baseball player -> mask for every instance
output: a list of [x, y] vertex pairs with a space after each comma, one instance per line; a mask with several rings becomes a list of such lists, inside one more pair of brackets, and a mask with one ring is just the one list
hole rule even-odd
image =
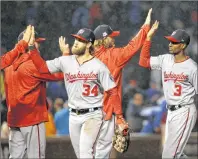
[[[121, 98], [121, 87], [122, 69], [143, 44], [146, 38], [147, 33], [150, 28], [151, 15], [152, 9], [150, 9], [144, 24], [138, 34], [133, 38], [131, 40], [128, 45], [122, 48], [115, 48], [114, 43], [114, 37], [118, 36], [121, 33], [118, 31], [113, 31], [110, 26], [106, 25], [99, 25], [94, 31], [96, 38], [94, 45], [95, 52], [92, 54], [96, 57], [106, 65], [109, 69], [117, 84], [119, 93], [119, 97]], [[109, 158], [112, 147], [112, 138], [114, 134], [115, 124], [115, 117], [111, 118], [106, 118], [103, 122], [102, 128], [101, 128], [99, 136], [96, 143], [96, 147], [95, 158]], [[116, 123], [120, 128], [121, 130], [128, 129], [128, 125], [125, 121], [123, 117], [121, 103], [119, 108], [113, 110], [116, 115]], [[65, 38], [61, 37], [60, 36], [59, 41], [60, 49], [63, 55], [68, 56], [68, 44], [65, 44]], [[104, 95], [103, 110], [105, 114], [109, 112], [109, 105], [112, 105], [106, 92]]]
[[[108, 109], [114, 109], [119, 106], [120, 101], [117, 92], [116, 84], [111, 76], [109, 71], [105, 65], [96, 58], [92, 56], [93, 45], [95, 38], [94, 33], [90, 30], [85, 28], [79, 30], [77, 34], [71, 34], [75, 39], [74, 43], [72, 47], [72, 53], [75, 55], [67, 56], [62, 56], [53, 60], [47, 61], [46, 62], [36, 53], [31, 53], [30, 55], [35, 65], [40, 72], [44, 73], [48, 72], [52, 73], [57, 72], [63, 72], [65, 84], [68, 95], [68, 105], [70, 108], [69, 126], [70, 136], [73, 147], [76, 154], [77, 158], [93, 158], [93, 148], [102, 124], [103, 120], [102, 105], [103, 107], [103, 94], [105, 90], [112, 104]], [[114, 110], [110, 110], [111, 113]]]
[[187, 56], [185, 50], [190, 42], [190, 37], [186, 31], [180, 29], [176, 30], [169, 36], [164, 36], [169, 42], [169, 50], [170, 54], [161, 55], [154, 57], [150, 55], [151, 40], [154, 34], [158, 27], [159, 23], [157, 20], [147, 35], [147, 38], [142, 49], [139, 62], [140, 66], [153, 69], [157, 69], [162, 71], [162, 80], [164, 93], [167, 104], [168, 113], [167, 118], [166, 125], [165, 142], [162, 155], [162, 159], [173, 158], [179, 158], [184, 156], [183, 151], [186, 144], [189, 138], [196, 121], [197, 113], [194, 101], [195, 94], [198, 94], [197, 81], [197, 63]]
[[[121, 86], [122, 70], [123, 68], [131, 58], [138, 50], [143, 44], [146, 38], [147, 33], [150, 28], [151, 15], [152, 9], [150, 9], [144, 24], [138, 34], [133, 38], [131, 40], [128, 45], [122, 48], [115, 48], [114, 37], [118, 36], [121, 33], [118, 31], [113, 31], [110, 26], [106, 25], [99, 25], [94, 31], [96, 38], [94, 45], [95, 52], [92, 54], [96, 57], [106, 65], [109, 69], [111, 73], [115, 80], [118, 87], [119, 96], [121, 99]], [[108, 120], [104, 120], [99, 136], [96, 143], [96, 147], [95, 158], [109, 158], [112, 147], [112, 138], [114, 134], [115, 124], [115, 116], [112, 118], [108, 118]], [[116, 116], [116, 123], [120, 128], [121, 130], [128, 129], [128, 125], [125, 121], [123, 117], [122, 108], [120, 102], [118, 109], [114, 109]], [[65, 44], [65, 38], [61, 37], [60, 36], [59, 41], [60, 49], [63, 55], [68, 56], [68, 44]], [[104, 114], [109, 113], [109, 105], [112, 105], [108, 98], [108, 96], [105, 92], [104, 97], [103, 108]]]
[[[147, 16], [144, 24], [141, 28], [137, 35], [131, 39], [129, 43], [125, 46], [120, 48], [116, 48], [114, 41], [115, 43], [114, 37], [118, 36], [121, 33], [118, 31], [113, 31], [110, 26], [106, 25], [99, 25], [94, 31], [95, 37], [96, 35], [96, 40], [94, 45], [96, 51], [94, 54], [94, 56], [101, 60], [109, 69], [113, 76], [118, 87], [119, 94], [120, 98], [122, 97], [121, 92], [121, 86], [122, 70], [127, 63], [138, 51], [142, 46], [146, 38], [147, 32], [149, 31], [150, 27], [151, 15], [152, 9], [150, 9]], [[102, 122], [104, 123], [100, 132], [100, 135], [97, 141], [96, 148], [96, 152], [95, 157], [98, 158], [109, 158], [112, 147], [112, 138], [114, 134], [115, 122], [116, 119], [116, 125], [117, 125], [123, 129], [127, 129], [129, 127], [128, 126], [123, 118], [122, 108], [121, 107], [116, 111], [119, 111], [118, 115], [110, 120]], [[109, 111], [105, 110], [107, 109], [110, 103], [105, 93], [104, 100], [104, 107], [103, 109], [105, 113]]]
[[29, 49], [30, 51], [33, 41], [38, 48], [39, 46], [39, 42], [46, 40], [42, 38], [36, 38], [35, 43], [31, 37], [32, 33], [32, 27], [28, 26], [26, 30], [19, 35], [18, 39], [18, 43], [14, 49], [1, 57], [1, 68], [4, 72], [6, 99], [8, 108], [7, 119], [8, 125], [10, 129], [9, 140], [9, 148], [10, 158], [44, 158], [45, 156], [46, 139], [45, 134], [45, 127], [44, 122], [48, 121], [48, 115], [46, 99], [46, 81], [57, 81], [63, 79], [63, 73], [54, 75], [50, 74], [40, 74], [32, 62], [26, 50]]

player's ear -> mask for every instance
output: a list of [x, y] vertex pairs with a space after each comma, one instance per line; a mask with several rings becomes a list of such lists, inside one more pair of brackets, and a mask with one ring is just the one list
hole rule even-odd
[[87, 43], [87, 48], [90, 48], [92, 45], [92, 43], [90, 42]]

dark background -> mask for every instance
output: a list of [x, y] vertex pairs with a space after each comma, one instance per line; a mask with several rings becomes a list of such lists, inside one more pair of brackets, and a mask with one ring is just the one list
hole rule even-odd
[[[52, 59], [61, 55], [58, 45], [58, 38], [61, 36], [65, 36], [69, 44], [72, 44], [73, 40], [69, 34], [77, 32], [79, 28], [86, 27], [93, 29], [100, 24], [108, 24], [115, 30], [121, 30], [121, 35], [115, 39], [117, 46], [125, 46], [131, 38], [136, 34], [143, 23], [146, 17], [149, 8], [153, 7], [152, 22], [159, 19], [160, 23], [159, 28], [153, 40], [153, 44], [151, 54], [154, 55], [165, 54], [168, 50], [168, 42], [162, 37], [170, 34], [177, 29], [186, 29], [191, 36], [191, 42], [187, 52], [193, 59], [197, 60], [197, 22], [198, 16], [197, 7], [198, 3], [195, 1], [190, 1], [186, 2], [182, 1], [139, 1], [141, 2], [135, 1], [110, 1], [106, 2], [102, 1], [79, 1], [75, 2], [69, 1], [48, 1], [46, 2], [42, 1], [38, 2], [28, 1], [19, 1], [15, 2], [11, 1], [1, 1], [1, 46], [7, 50], [10, 50], [15, 45], [18, 36], [21, 31], [23, 31], [28, 24], [33, 24], [39, 34], [47, 39], [47, 41], [43, 43], [40, 50], [42, 55], [45, 59]], [[138, 80], [142, 88], [148, 88], [148, 84], [150, 79], [150, 72], [138, 66], [139, 53], [131, 61], [124, 70], [124, 78], [123, 82], [124, 86], [130, 79]], [[74, 17], [75, 11], [79, 15]], [[72, 21], [76, 21], [74, 25]]]

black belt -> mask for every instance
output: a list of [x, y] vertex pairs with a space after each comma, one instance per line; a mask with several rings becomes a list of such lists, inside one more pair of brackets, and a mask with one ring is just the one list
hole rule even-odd
[[182, 107], [181, 105], [168, 105], [168, 109], [172, 111], [174, 111]]
[[71, 112], [73, 112], [77, 114], [78, 115], [84, 114], [95, 111], [100, 109], [100, 107], [96, 107], [94, 108], [80, 109], [76, 109], [70, 108]]

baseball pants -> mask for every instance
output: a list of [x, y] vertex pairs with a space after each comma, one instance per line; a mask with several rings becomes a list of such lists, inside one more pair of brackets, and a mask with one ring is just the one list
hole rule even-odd
[[107, 121], [103, 121], [102, 127], [99, 133], [99, 136], [96, 143], [95, 152], [95, 158], [98, 159], [109, 159], [112, 147], [112, 138], [114, 134], [115, 124], [115, 116], [112, 116], [112, 119]]
[[167, 120], [166, 121], [166, 126], [165, 141], [163, 150], [162, 155], [162, 159], [178, 159], [184, 156], [183, 151], [185, 147], [190, 136], [192, 130], [196, 122], [197, 114], [196, 108], [194, 104], [190, 104], [192, 105], [187, 105], [174, 111], [172, 111], [168, 110]]
[[70, 136], [72, 145], [76, 154], [77, 158], [84, 158], [89, 159], [93, 158], [93, 148], [95, 143], [102, 124], [103, 118], [102, 110], [100, 109], [93, 112], [85, 113], [87, 114], [77, 115], [76, 113], [72, 112], [70, 112], [69, 125]]
[[10, 127], [9, 142], [9, 147], [10, 159], [17, 158], [45, 158], [46, 139], [45, 132], [45, 127], [44, 123], [41, 123], [36, 125], [25, 127]]

